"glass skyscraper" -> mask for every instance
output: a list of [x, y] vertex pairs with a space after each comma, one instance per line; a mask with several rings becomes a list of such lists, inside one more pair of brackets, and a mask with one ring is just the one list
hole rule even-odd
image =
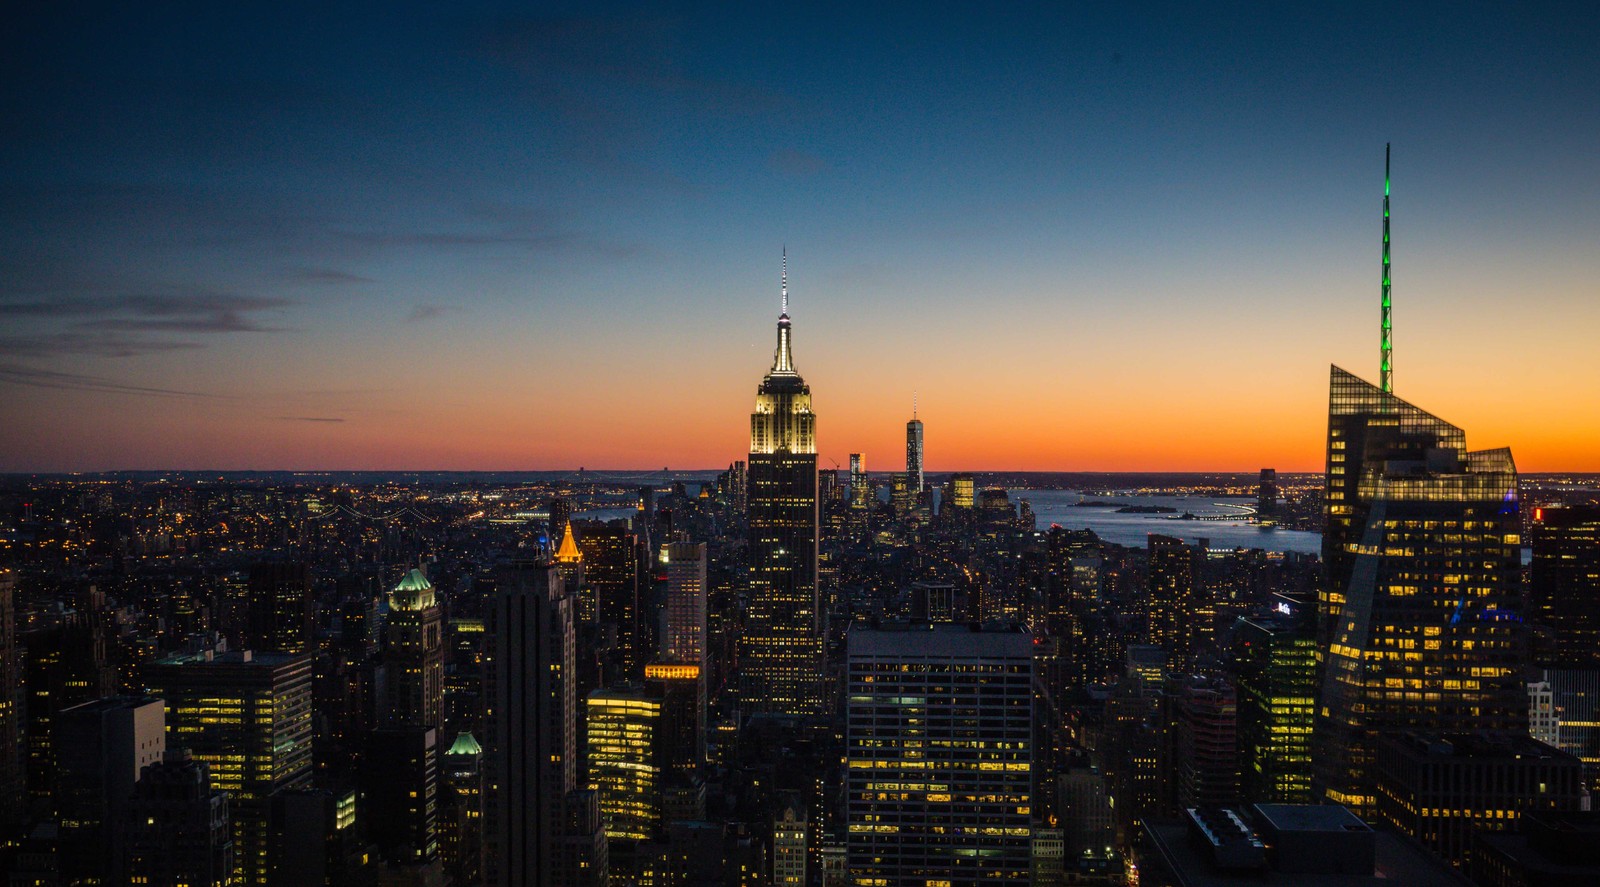
[[1315, 732], [1316, 777], [1320, 794], [1367, 817], [1375, 812], [1375, 743], [1380, 736], [1406, 729], [1460, 731], [1527, 728], [1527, 699], [1520, 671], [1526, 648], [1519, 597], [1520, 519], [1516, 470], [1509, 449], [1468, 452], [1460, 429], [1335, 366], [1331, 374], [1324, 551], [1329, 573], [1319, 612], [1322, 687]]

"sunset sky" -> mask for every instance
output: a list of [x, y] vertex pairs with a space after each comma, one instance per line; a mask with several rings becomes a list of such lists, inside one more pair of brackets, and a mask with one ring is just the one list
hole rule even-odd
[[1383, 144], [1393, 142], [1395, 393], [1467, 429], [1469, 447], [1511, 446], [1522, 471], [1600, 471], [1600, 16], [1586, 3], [1534, 13], [1496, 5], [897, 4], [419, 4], [374, 16], [372, 4], [62, 4], [8, 11], [0, 48], [0, 472], [132, 468], [387, 469], [713, 468], [744, 457], [756, 385], [772, 360], [781, 248], [788, 246], [796, 364], [812, 388], [824, 467], [859, 450], [874, 470], [898, 468], [915, 392], [932, 470], [1321, 470], [1329, 363], [1377, 377]]

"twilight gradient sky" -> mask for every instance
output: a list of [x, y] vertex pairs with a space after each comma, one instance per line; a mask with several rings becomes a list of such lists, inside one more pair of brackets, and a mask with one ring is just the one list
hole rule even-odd
[[377, 4], [29, 3], [11, 6], [0, 42], [0, 471], [148, 468], [538, 469], [568, 467], [716, 467], [743, 456], [755, 386], [771, 361], [780, 244], [789, 246], [797, 364], [814, 389], [824, 463], [862, 450], [875, 470], [898, 465], [913, 391], [919, 392], [930, 469], [1321, 470], [1328, 363], [1376, 375], [1382, 146], [1393, 141], [1396, 392], [1467, 429], [1471, 447], [1512, 446], [1524, 471], [1600, 469], [1600, 15], [1593, 3], [1521, 8], [1505, 4], [850, 4], [423, 4], [374, 14]]

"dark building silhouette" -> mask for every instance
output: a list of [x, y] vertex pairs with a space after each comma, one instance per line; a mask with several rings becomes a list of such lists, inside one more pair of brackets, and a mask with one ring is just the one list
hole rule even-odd
[[128, 802], [144, 767], [162, 760], [166, 745], [163, 701], [146, 697], [108, 697], [60, 711], [55, 724], [55, 747], [62, 875], [68, 883], [96, 884], [113, 883], [127, 865], [121, 827], [126, 819]]
[[162, 761], [145, 766], [128, 804], [126, 819], [126, 873], [129, 883], [159, 887], [220, 887], [231, 882], [233, 865], [227, 794], [212, 786], [207, 766], [195, 760], [187, 749], [168, 750]]
[[1600, 506], [1536, 507], [1529, 528], [1532, 556], [1530, 567], [1530, 594], [1532, 609], [1528, 616], [1553, 635], [1553, 650], [1541, 657], [1543, 666], [1566, 669], [1600, 669]]
[[315, 601], [313, 596], [310, 567], [307, 563], [292, 561], [254, 563], [249, 569], [248, 590], [248, 631], [245, 647], [265, 653], [301, 654], [314, 650]]
[[16, 578], [11, 570], [0, 570], [0, 812], [0, 822], [19, 819], [25, 812], [25, 781], [21, 668], [15, 625], [15, 600]]

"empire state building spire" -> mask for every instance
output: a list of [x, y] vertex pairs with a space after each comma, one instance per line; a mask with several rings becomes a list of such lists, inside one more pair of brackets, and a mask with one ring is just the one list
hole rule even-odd
[[786, 245], [782, 254], [782, 267], [780, 283], [781, 293], [781, 311], [778, 321], [778, 341], [773, 365], [769, 375], [796, 375], [791, 352], [791, 324], [788, 311], [787, 268]]

